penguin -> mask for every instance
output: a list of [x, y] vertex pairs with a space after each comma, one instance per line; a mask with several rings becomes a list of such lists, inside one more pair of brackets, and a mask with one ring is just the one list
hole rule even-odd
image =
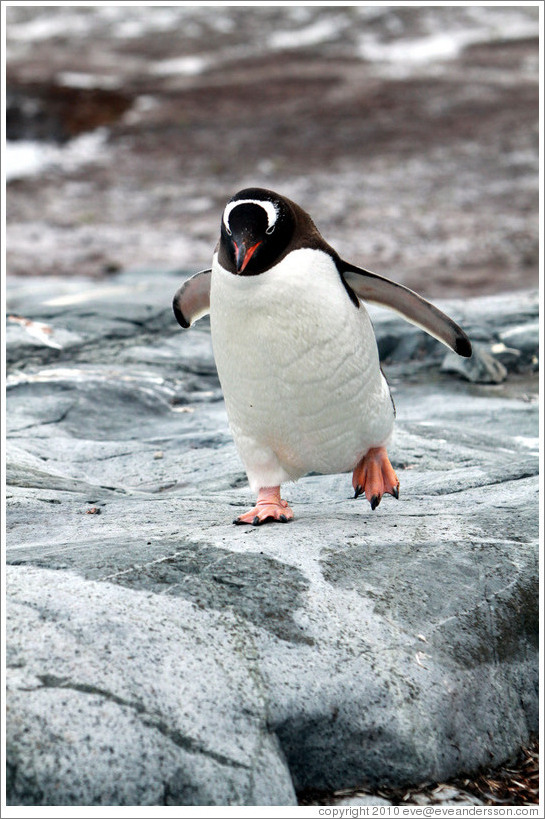
[[395, 411], [388, 384], [381, 368], [374, 331], [364, 301], [391, 308], [460, 355], [471, 357], [471, 343], [462, 329], [443, 312], [406, 287], [346, 261], [324, 240], [307, 211], [287, 198], [264, 188], [246, 188], [233, 195], [222, 212], [220, 238], [213, 255], [212, 267], [195, 274], [178, 289], [172, 303], [177, 322], [185, 329], [209, 313], [213, 351], [232, 433], [252, 490], [258, 496], [254, 507], [235, 519], [234, 524], [259, 525], [270, 521], [287, 522], [293, 520], [293, 511], [281, 494], [281, 485], [311, 472], [323, 474], [351, 473], [355, 498], [364, 493], [374, 511], [385, 493], [399, 498], [399, 481], [386, 453], [393, 431]]

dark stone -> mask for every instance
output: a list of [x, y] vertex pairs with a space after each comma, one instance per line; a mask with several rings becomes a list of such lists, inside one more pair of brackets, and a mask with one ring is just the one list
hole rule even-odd
[[8, 84], [6, 95], [6, 137], [10, 140], [37, 140], [62, 143], [80, 134], [102, 126], [109, 125], [119, 119], [131, 105], [133, 101], [132, 96], [119, 90], [100, 88], [73, 88], [51, 82], [16, 83], [12, 82]]
[[309, 583], [305, 575], [292, 566], [259, 554], [234, 554], [228, 550], [189, 544], [186, 548], [159, 562], [117, 575], [115, 581], [129, 588], [150, 590], [156, 593], [180, 595], [202, 607], [216, 609], [232, 608], [238, 614], [283, 640], [313, 644], [314, 640], [306, 635], [303, 629], [292, 620], [293, 614], [304, 603], [304, 594], [308, 591]]

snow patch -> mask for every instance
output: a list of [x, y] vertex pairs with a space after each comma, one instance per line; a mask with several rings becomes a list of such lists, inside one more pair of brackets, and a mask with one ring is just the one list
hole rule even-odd
[[188, 56], [160, 61], [154, 63], [149, 66], [150, 73], [160, 76], [177, 75], [194, 76], [202, 73], [209, 67], [209, 59], [199, 56]]
[[25, 22], [10, 24], [9, 29], [9, 36], [11, 40], [26, 42], [37, 42], [59, 37], [70, 37], [88, 34], [90, 26], [87, 18], [76, 13], [58, 13], [53, 15], [43, 14]]
[[68, 172], [89, 163], [99, 161], [105, 157], [106, 149], [107, 129], [99, 128], [92, 132], [80, 136], [61, 146], [48, 143], [32, 141], [6, 141], [4, 159], [5, 165], [6, 181], [31, 176], [52, 168], [56, 168]]
[[536, 454], [539, 452], [540, 440], [539, 438], [528, 437], [522, 436], [515, 436], [513, 440], [518, 444], [527, 448], [531, 450]]
[[110, 89], [119, 88], [121, 84], [120, 79], [117, 77], [106, 75], [98, 75], [81, 72], [67, 72], [61, 72], [56, 75], [56, 80], [58, 84], [66, 87], [84, 89], [95, 89], [99, 88], [106, 89]]
[[470, 45], [518, 39], [537, 36], [538, 32], [534, 23], [522, 21], [509, 21], [510, 25], [498, 27], [451, 30], [445, 33], [441, 32], [418, 38], [397, 39], [389, 42], [380, 42], [376, 38], [365, 35], [360, 39], [358, 50], [359, 56], [372, 62], [415, 64], [432, 62], [436, 60], [454, 60]]
[[269, 46], [273, 49], [286, 49], [306, 47], [333, 40], [338, 36], [339, 30], [339, 23], [345, 24], [344, 18], [318, 20], [314, 23], [302, 29], [281, 31], [272, 34], [269, 39]]

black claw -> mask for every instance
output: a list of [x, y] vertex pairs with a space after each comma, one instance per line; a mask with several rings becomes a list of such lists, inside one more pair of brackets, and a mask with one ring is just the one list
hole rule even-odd
[[363, 487], [362, 487], [359, 485], [358, 485], [355, 490], [354, 499], [358, 498], [362, 493], [363, 491]]
[[282, 514], [281, 516], [280, 514], [279, 520], [284, 523], [288, 522], [288, 519], [286, 515]]
[[256, 526], [260, 525], [260, 520], [258, 516], [256, 515], [253, 520], [252, 523], [253, 526]]
[[375, 495], [373, 495], [370, 502], [371, 508], [374, 511], [378, 506], [379, 505], [381, 500], [381, 496]]
[[392, 489], [392, 494], [395, 499], [399, 499], [399, 486], [398, 488], [397, 486]]

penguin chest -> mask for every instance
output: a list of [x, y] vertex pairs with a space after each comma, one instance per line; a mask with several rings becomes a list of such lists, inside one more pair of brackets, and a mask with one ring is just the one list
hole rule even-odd
[[322, 251], [301, 249], [291, 253], [276, 266], [257, 276], [235, 276], [225, 270], [213, 259], [210, 310], [213, 349], [231, 426], [240, 450], [249, 439], [271, 449], [290, 474], [297, 476], [308, 471], [333, 472], [351, 469], [357, 456], [374, 443], [374, 420], [389, 403], [388, 390], [380, 371], [375, 336], [365, 308], [361, 304], [359, 309], [351, 302], [332, 259]]

